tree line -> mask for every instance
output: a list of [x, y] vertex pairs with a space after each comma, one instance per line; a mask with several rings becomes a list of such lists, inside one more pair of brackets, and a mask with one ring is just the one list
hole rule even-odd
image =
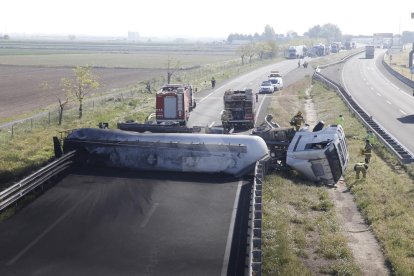
[[[243, 34], [233, 33], [228, 36], [227, 41], [229, 44], [237, 40], [247, 41], [254, 42], [275, 40], [292, 39], [300, 37], [297, 33], [293, 31], [289, 31], [286, 36], [282, 34], [276, 34], [274, 30], [270, 25], [266, 25], [262, 34], [255, 33], [254, 35], [249, 34]], [[306, 31], [303, 36], [313, 39], [325, 39], [332, 42], [335, 41], [342, 41], [344, 38], [341, 31], [339, 27], [334, 24], [329, 23], [322, 25], [316, 25]]]

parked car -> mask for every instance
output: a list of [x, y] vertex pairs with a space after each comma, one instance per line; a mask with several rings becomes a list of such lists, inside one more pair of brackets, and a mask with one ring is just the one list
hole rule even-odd
[[280, 77], [276, 77], [272, 78], [269, 78], [269, 80], [271, 83], [274, 89], [274, 91], [278, 91], [283, 89], [283, 79]]
[[261, 85], [260, 86], [259, 93], [273, 93], [274, 91], [274, 87], [270, 81], [263, 81]]

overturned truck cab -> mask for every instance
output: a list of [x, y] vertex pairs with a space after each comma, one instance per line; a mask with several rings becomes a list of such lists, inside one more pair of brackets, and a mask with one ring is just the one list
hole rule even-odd
[[349, 156], [346, 144], [345, 136], [343, 129], [340, 125], [331, 125], [326, 128], [321, 130], [312, 132], [305, 129], [296, 133], [288, 147], [286, 164], [303, 174], [310, 180], [320, 182], [326, 184], [336, 184], [347, 167], [349, 160]]
[[290, 169], [294, 169], [312, 181], [319, 182], [330, 185], [336, 184], [344, 172], [349, 162], [349, 156], [347, 148], [345, 135], [343, 129], [340, 125], [330, 125], [325, 128], [322, 120], [314, 127], [312, 131], [305, 127], [298, 132], [291, 128], [282, 128], [278, 125], [272, 122], [272, 115], [267, 115], [265, 121], [265, 123], [253, 130], [252, 134], [262, 137], [265, 141], [269, 149], [270, 155], [269, 167], [275, 170]]

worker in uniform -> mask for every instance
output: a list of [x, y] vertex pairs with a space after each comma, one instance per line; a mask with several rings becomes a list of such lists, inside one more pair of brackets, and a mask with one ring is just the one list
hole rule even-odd
[[368, 141], [372, 144], [374, 144], [375, 140], [375, 137], [372, 131], [370, 130], [369, 129], [366, 137], [365, 140], [370, 140]]
[[212, 87], [214, 90], [216, 82], [216, 81], [214, 77], [212, 77], [211, 82]]
[[304, 117], [303, 119], [302, 113], [301, 111], [297, 111], [299, 112], [291, 119], [290, 124], [294, 127], [296, 131], [299, 131], [300, 127], [301, 127], [302, 123], [305, 124]]
[[364, 152], [365, 158], [365, 163], [367, 163], [368, 164], [371, 158], [372, 152], [372, 145], [368, 139], [365, 142]]
[[223, 109], [221, 116], [222, 126], [225, 131], [228, 131], [229, 126], [228, 122], [229, 124], [229, 116], [228, 111], [224, 110]]
[[358, 179], [360, 178], [360, 174], [362, 171], [363, 178], [366, 178], [366, 173], [368, 169], [368, 165], [366, 163], [362, 162], [357, 162], [359, 163], [356, 163], [354, 167], [354, 171], [356, 172], [356, 179]]
[[344, 124], [344, 118], [342, 114], [340, 114], [336, 121], [336, 125], [340, 125], [343, 126]]

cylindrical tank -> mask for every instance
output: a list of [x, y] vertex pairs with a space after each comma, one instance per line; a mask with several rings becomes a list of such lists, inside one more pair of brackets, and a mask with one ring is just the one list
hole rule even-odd
[[227, 173], [239, 176], [250, 171], [257, 161], [268, 154], [267, 146], [263, 139], [257, 136], [241, 135], [206, 134], [173, 134], [137, 133], [125, 131], [85, 128], [76, 130], [69, 135], [64, 141], [64, 152], [77, 150], [78, 156], [77, 161], [83, 164], [142, 170], [157, 170], [187, 172], [218, 173]]

